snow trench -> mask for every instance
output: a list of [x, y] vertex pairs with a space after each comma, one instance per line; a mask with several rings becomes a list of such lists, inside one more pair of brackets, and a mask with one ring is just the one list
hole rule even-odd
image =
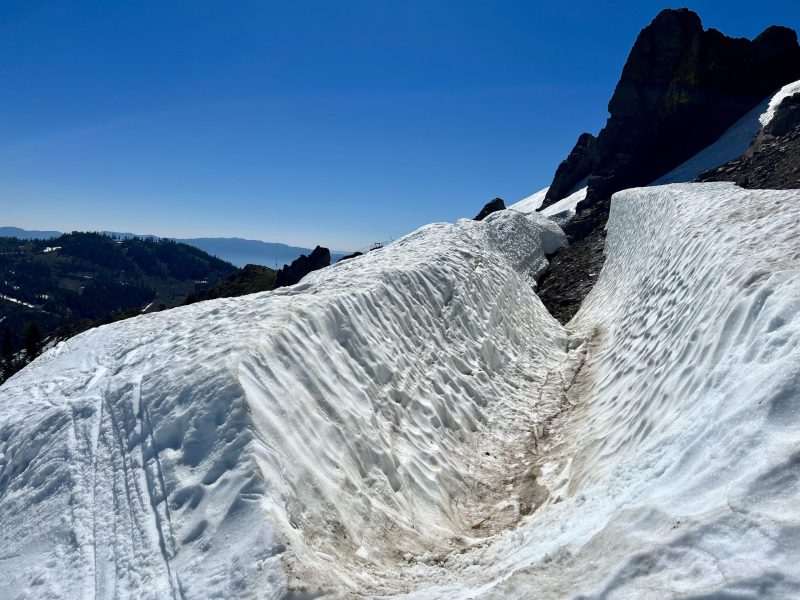
[[49, 351], [0, 387], [0, 598], [280, 598], [404, 596], [418, 598], [795, 598], [800, 596], [800, 425], [798, 403], [800, 363], [800, 191], [746, 190], [717, 183], [668, 185], [617, 192], [612, 200], [604, 268], [581, 310], [565, 329], [550, 317], [533, 291], [546, 259], [564, 240], [559, 228], [543, 216], [503, 210], [480, 222], [429, 225], [376, 252], [318, 271], [291, 288], [239, 298], [215, 300], [97, 328]]

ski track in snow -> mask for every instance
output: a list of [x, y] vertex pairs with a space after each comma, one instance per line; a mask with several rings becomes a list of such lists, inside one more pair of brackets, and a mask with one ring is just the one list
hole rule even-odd
[[133, 598], [258, 598], [399, 595], [418, 598], [796, 598], [800, 596], [800, 429], [797, 404], [800, 367], [800, 191], [743, 190], [729, 183], [681, 184], [626, 190], [613, 196], [603, 272], [578, 314], [564, 329], [548, 315], [531, 288], [563, 236], [543, 215], [501, 210], [484, 221], [429, 225], [376, 252], [318, 271], [290, 289], [211, 301], [96, 328], [50, 350], [0, 387], [0, 597]]

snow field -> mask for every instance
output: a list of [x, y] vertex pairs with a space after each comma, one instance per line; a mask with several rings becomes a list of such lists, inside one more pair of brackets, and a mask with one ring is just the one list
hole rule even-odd
[[549, 188], [546, 188], [529, 197], [509, 206], [508, 209], [527, 214], [537, 212], [549, 218], [561, 227], [575, 216], [577, 204], [585, 198], [587, 190], [586, 186], [547, 207], [543, 209], [540, 209], [546, 193]]
[[538, 210], [544, 201], [549, 187], [547, 187], [507, 207], [508, 208], [513, 208], [519, 212], [527, 214]]

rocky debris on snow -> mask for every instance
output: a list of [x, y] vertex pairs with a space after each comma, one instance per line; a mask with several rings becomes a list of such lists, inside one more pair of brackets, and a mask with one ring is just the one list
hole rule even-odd
[[507, 209], [504, 202], [501, 198], [495, 198], [489, 202], [485, 205], [474, 219], [477, 221], [481, 221], [491, 214], [498, 211]]
[[310, 255], [302, 255], [291, 263], [291, 265], [286, 265], [277, 272], [275, 282], [275, 288], [293, 285], [297, 283], [310, 272], [329, 266], [331, 262], [330, 250], [317, 245]]
[[540, 208], [546, 208], [574, 192], [589, 176], [592, 172], [596, 161], [596, 137], [589, 133], [582, 133], [569, 155], [559, 166], [556, 171], [553, 182], [546, 192], [545, 198]]
[[775, 111], [773, 118], [759, 132], [747, 153], [719, 167], [702, 172], [696, 181], [732, 181], [745, 188], [774, 189], [791, 189], [800, 188], [800, 93], [784, 98]]
[[188, 305], [195, 302], [219, 298], [242, 296], [247, 294], [271, 290], [275, 288], [276, 270], [259, 265], [248, 264], [216, 285], [204, 291], [189, 295], [184, 303]]
[[[730, 126], [771, 92], [800, 77], [800, 48], [795, 31], [782, 27], [771, 26], [753, 40], [730, 38], [714, 29], [704, 30], [699, 15], [686, 9], [669, 9], [661, 12], [639, 35], [631, 51], [609, 105], [610, 118], [595, 142], [595, 162], [588, 180], [588, 191], [567, 231], [572, 239], [583, 237], [606, 222], [611, 194], [619, 190], [647, 184], [674, 168], [714, 141]], [[551, 202], [557, 200], [585, 176], [586, 161], [575, 161], [571, 168], [569, 161], [557, 173], [548, 196]]]

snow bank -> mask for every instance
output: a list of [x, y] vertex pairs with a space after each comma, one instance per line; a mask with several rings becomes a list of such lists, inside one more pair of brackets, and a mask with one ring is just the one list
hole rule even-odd
[[506, 482], [517, 454], [523, 454], [542, 421], [558, 407], [540, 393], [567, 353], [565, 333], [532, 292], [532, 276], [542, 268], [545, 254], [564, 242], [563, 234], [544, 217], [503, 211], [484, 220], [427, 226], [380, 250], [314, 273], [292, 288], [240, 298], [217, 300], [131, 319], [87, 332], [51, 350], [0, 387], [0, 597], [282, 597], [288, 591], [313, 594], [318, 589], [398, 592], [416, 584], [396, 581], [397, 564], [426, 562], [433, 553], [446, 554], [511, 523], [535, 508], [535, 496]]
[[594, 381], [585, 414], [574, 420], [582, 439], [571, 461], [574, 493], [601, 529], [574, 558], [576, 566], [599, 550], [592, 577], [598, 584], [581, 586], [589, 597], [638, 598], [661, 594], [699, 597], [800, 598], [800, 515], [796, 506], [800, 483], [800, 424], [798, 406], [800, 383], [800, 191], [743, 190], [730, 183], [683, 185], [625, 191], [614, 196], [606, 248], [608, 258], [599, 281], [575, 319], [575, 327], [587, 335], [596, 330], [601, 347], [587, 366]]

